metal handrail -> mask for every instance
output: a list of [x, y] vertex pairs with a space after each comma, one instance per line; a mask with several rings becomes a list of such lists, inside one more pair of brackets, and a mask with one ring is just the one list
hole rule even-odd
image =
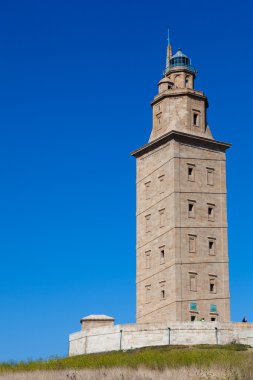
[[166, 74], [170, 69], [177, 67], [183, 67], [188, 69], [196, 73], [197, 71], [195, 67], [191, 65], [189, 65], [182, 63], [177, 63], [173, 64], [170, 64], [165, 70]]

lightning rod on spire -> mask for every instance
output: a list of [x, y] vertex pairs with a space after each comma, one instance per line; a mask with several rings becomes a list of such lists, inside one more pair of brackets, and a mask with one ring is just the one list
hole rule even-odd
[[172, 56], [172, 49], [170, 41], [170, 36], [169, 27], [168, 30], [168, 36], [167, 40], [168, 42], [167, 49], [166, 62], [166, 66], [165, 73], [169, 70], [170, 60]]

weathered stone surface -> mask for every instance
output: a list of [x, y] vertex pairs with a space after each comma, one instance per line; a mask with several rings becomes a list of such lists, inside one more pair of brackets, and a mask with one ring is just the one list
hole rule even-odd
[[113, 326], [114, 324], [115, 319], [112, 317], [105, 315], [90, 315], [81, 319], [80, 321], [82, 329], [87, 331], [93, 328], [103, 327], [108, 326]]
[[[193, 90], [193, 76], [186, 70], [179, 68], [168, 74], [169, 86], [165, 79], [159, 83], [159, 93], [152, 102], [153, 112], [153, 127], [149, 144], [132, 153], [137, 159], [137, 294], [137, 323], [144, 323], [198, 320], [202, 318], [227, 322], [230, 320], [227, 239], [226, 180], [225, 151], [230, 145], [214, 141], [206, 122], [206, 114], [207, 100], [201, 91]], [[188, 86], [184, 85], [186, 74], [190, 79]], [[192, 303], [196, 304], [196, 310], [191, 310]]]
[[91, 353], [117, 350], [126, 350], [148, 346], [170, 345], [176, 345], [180, 344], [184, 345], [203, 344], [227, 344], [233, 342], [247, 344], [253, 346], [253, 324], [247, 323], [231, 323], [209, 322], [171, 322], [168, 324], [157, 323], [143, 324], [134, 324], [118, 325], [107, 327], [94, 328], [89, 331], [81, 331], [70, 335], [69, 340], [69, 356]]

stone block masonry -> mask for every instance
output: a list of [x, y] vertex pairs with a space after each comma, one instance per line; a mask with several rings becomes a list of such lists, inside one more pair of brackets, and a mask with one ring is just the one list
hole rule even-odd
[[150, 346], [177, 345], [214, 344], [227, 344], [234, 342], [253, 346], [253, 323], [231, 323], [209, 322], [198, 322], [172, 322], [168, 324], [161, 323], [133, 324], [122, 324], [111, 326], [94, 328], [88, 331], [81, 331], [71, 334], [69, 338], [69, 356], [111, 351], [124, 350], [128, 350]]

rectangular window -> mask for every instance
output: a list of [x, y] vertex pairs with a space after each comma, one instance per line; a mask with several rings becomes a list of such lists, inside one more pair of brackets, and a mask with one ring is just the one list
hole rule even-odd
[[165, 262], [165, 246], [161, 246], [163, 247], [159, 247], [160, 253], [160, 264], [164, 264]]
[[213, 322], [217, 320], [216, 319], [215, 317], [211, 317], [211, 321]]
[[151, 265], [151, 250], [147, 251], [145, 253], [146, 269], [150, 269]]
[[190, 218], [194, 218], [195, 216], [195, 205], [196, 201], [194, 201], [188, 200], [188, 217]]
[[200, 121], [199, 123], [200, 116], [200, 112], [198, 111], [194, 111], [193, 114], [193, 126], [198, 127], [200, 126]]
[[208, 243], [209, 255], [215, 255], [216, 253], [216, 239], [212, 238], [208, 238]]
[[146, 233], [150, 232], [151, 230], [151, 215], [149, 214], [150, 215], [146, 215], [145, 218], [145, 225]]
[[189, 305], [189, 307], [190, 311], [194, 311], [197, 312], [197, 303], [191, 302]]
[[158, 116], [157, 114], [157, 130], [160, 130], [162, 128], [161, 117], [161, 112]]
[[216, 278], [212, 277], [209, 279], [209, 289], [210, 293], [216, 293]]
[[187, 164], [188, 176], [188, 181], [195, 181], [195, 165], [189, 164]]
[[158, 112], [161, 111], [161, 103], [158, 103], [156, 107], [156, 111]]
[[189, 241], [189, 253], [195, 253], [196, 251], [196, 240], [197, 236], [195, 235], [188, 235]]
[[151, 301], [151, 285], [147, 285], [146, 287], [145, 285], [145, 292], [146, 296], [145, 300], [147, 304], [148, 303]]
[[150, 193], [151, 185], [151, 181], [147, 182], [145, 184], [145, 194], [146, 200], [149, 199], [150, 199]]
[[165, 287], [166, 281], [162, 281], [158, 284], [160, 284], [161, 291], [160, 289], [161, 300], [164, 300], [166, 297]]
[[197, 274], [195, 273], [189, 273], [190, 281], [190, 291], [192, 291], [196, 292], [197, 290]]
[[165, 180], [164, 182], [165, 178], [165, 175], [161, 175], [158, 177], [159, 185], [158, 183], [159, 188], [159, 192], [160, 194], [164, 192], [165, 190]]
[[213, 204], [208, 204], [208, 220], [210, 221], [214, 221], [215, 217], [215, 205]]
[[217, 313], [217, 305], [214, 304], [210, 304], [210, 313]]
[[195, 315], [191, 315], [190, 318], [191, 321], [195, 321], [196, 320], [196, 316]]
[[214, 169], [212, 168], [207, 168], [207, 184], [211, 186], [215, 185], [214, 184]]
[[163, 210], [159, 210], [160, 226], [160, 228], [165, 226], [165, 209], [161, 209]]

